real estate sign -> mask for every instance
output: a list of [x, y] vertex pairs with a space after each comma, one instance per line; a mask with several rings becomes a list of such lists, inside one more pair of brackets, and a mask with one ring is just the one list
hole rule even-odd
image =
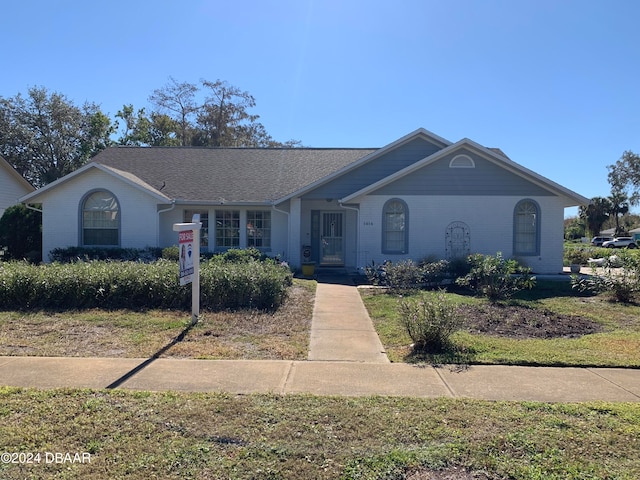
[[190, 283], [193, 281], [194, 267], [194, 251], [193, 246], [194, 234], [194, 230], [179, 231], [179, 259], [180, 273], [179, 275], [180, 285], [185, 285]]
[[173, 225], [173, 230], [178, 232], [179, 248], [179, 275], [180, 285], [185, 285], [192, 282], [192, 324], [197, 323], [199, 317], [200, 299], [200, 269], [199, 265], [200, 249], [200, 231], [202, 227], [199, 214], [195, 214], [191, 223], [177, 223]]

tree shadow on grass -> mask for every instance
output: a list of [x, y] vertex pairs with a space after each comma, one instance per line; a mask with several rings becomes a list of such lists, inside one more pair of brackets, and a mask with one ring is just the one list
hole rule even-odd
[[184, 339], [191, 330], [197, 323], [191, 321], [186, 328], [170, 342], [159, 350], [146, 360], [104, 388], [109, 389], [113, 389], [117, 388], [162, 356], [165, 353], [174, 346], [184, 340]]

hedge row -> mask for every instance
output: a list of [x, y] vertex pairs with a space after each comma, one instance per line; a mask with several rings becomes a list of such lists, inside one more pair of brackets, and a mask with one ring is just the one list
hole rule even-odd
[[[124, 308], [133, 309], [161, 308], [190, 310], [191, 306], [191, 285], [179, 286], [177, 262], [159, 260], [152, 263], [95, 261], [66, 264], [31, 265], [25, 262], [0, 263], [0, 309], [86, 309], [93, 308], [116, 309]], [[250, 261], [239, 263], [208, 261], [201, 264], [200, 286], [201, 292], [201, 309], [210, 311], [247, 308], [265, 310], [277, 309], [283, 302], [292, 279], [290, 269], [273, 261]]]

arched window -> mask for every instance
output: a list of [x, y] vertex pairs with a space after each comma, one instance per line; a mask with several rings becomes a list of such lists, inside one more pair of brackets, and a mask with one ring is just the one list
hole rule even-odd
[[405, 202], [399, 199], [391, 199], [386, 202], [383, 208], [382, 231], [382, 252], [390, 254], [404, 254], [408, 253], [408, 208]]
[[103, 190], [99, 190], [91, 193], [86, 196], [81, 204], [81, 245], [86, 246], [118, 246], [120, 242], [120, 237], [119, 233], [120, 229], [119, 204], [116, 197], [110, 192]]
[[532, 200], [522, 200], [516, 206], [514, 210], [514, 255], [527, 255], [532, 256], [540, 254], [540, 210], [538, 204]]

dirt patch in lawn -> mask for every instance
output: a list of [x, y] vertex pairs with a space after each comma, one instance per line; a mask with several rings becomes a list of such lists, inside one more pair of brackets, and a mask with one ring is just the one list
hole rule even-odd
[[275, 312], [245, 310], [233, 312], [203, 312], [197, 326], [187, 328], [190, 322], [190, 312], [157, 310], [143, 312], [122, 310], [112, 311], [95, 309], [83, 311], [55, 312], [0, 312], [0, 356], [113, 357], [144, 358], [159, 355], [165, 357], [226, 359], [306, 359], [314, 298], [311, 288], [295, 285], [289, 288], [286, 302]]
[[486, 304], [488, 305], [463, 305], [458, 307], [460, 313], [466, 320], [465, 324], [468, 331], [475, 333], [514, 338], [539, 338], [543, 339], [558, 338], [577, 338], [585, 335], [597, 333], [605, 330], [602, 325], [590, 319], [578, 316], [564, 315], [552, 312], [548, 310], [519, 306]]
[[464, 468], [451, 467], [440, 470], [418, 469], [407, 474], [406, 477], [407, 480], [490, 480], [487, 474], [483, 472], [472, 472]]

